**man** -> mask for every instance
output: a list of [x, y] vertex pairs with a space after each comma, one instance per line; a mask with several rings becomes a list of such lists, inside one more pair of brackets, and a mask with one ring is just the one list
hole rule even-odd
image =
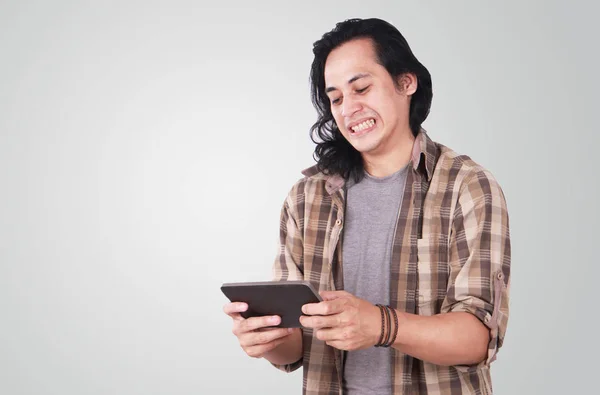
[[428, 115], [432, 97], [431, 78], [426, 68], [417, 60], [402, 35], [392, 25], [377, 19], [343, 21], [314, 44], [314, 60], [311, 71], [312, 98], [319, 117], [312, 129], [317, 161], [292, 188], [282, 208], [279, 255], [274, 266], [274, 280], [308, 280], [320, 291], [324, 301], [303, 306], [302, 329], [271, 328], [279, 322], [279, 317], [258, 317], [245, 320], [238, 314], [248, 307], [242, 303], [227, 304], [224, 309], [234, 320], [233, 331], [247, 355], [264, 358], [285, 372], [304, 367], [303, 394], [492, 394], [490, 366], [503, 342], [508, 318], [510, 251], [508, 215], [503, 192], [491, 173], [473, 161], [430, 139], [421, 125]]

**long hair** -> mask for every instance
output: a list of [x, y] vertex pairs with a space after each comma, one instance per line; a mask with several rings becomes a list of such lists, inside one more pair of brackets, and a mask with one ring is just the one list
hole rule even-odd
[[361, 155], [342, 135], [332, 115], [329, 98], [326, 94], [324, 72], [326, 60], [331, 51], [346, 42], [361, 38], [370, 38], [373, 42], [378, 63], [385, 67], [397, 85], [399, 76], [406, 73], [415, 73], [417, 80], [417, 88], [412, 97], [409, 112], [409, 124], [413, 135], [417, 135], [423, 122], [428, 116], [432, 99], [432, 86], [430, 73], [416, 58], [402, 34], [391, 24], [380, 19], [372, 18], [370, 19], [351, 19], [337, 23], [334, 29], [326, 33], [313, 44], [314, 59], [310, 70], [311, 100], [318, 114], [318, 119], [310, 130], [311, 140], [316, 144], [314, 155], [319, 170], [326, 174], [338, 174], [346, 179], [352, 177], [358, 182], [364, 174], [364, 165]]

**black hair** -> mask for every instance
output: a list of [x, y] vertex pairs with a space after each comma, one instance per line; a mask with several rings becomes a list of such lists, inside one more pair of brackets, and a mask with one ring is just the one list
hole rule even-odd
[[432, 99], [432, 86], [430, 73], [416, 58], [402, 34], [391, 23], [375, 18], [369, 19], [351, 19], [337, 23], [334, 29], [326, 33], [313, 44], [314, 59], [310, 70], [311, 98], [318, 115], [318, 119], [310, 130], [311, 139], [316, 144], [314, 155], [319, 170], [326, 174], [338, 174], [346, 179], [352, 176], [358, 182], [364, 174], [364, 164], [361, 155], [342, 135], [332, 115], [329, 98], [326, 94], [324, 72], [326, 60], [332, 50], [349, 41], [361, 38], [368, 38], [372, 40], [378, 62], [388, 71], [397, 85], [399, 76], [406, 73], [413, 73], [417, 79], [417, 89], [412, 96], [409, 113], [409, 124], [413, 135], [417, 135], [423, 122], [428, 116]]

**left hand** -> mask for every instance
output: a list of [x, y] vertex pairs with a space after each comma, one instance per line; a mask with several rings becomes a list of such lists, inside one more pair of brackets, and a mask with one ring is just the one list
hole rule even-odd
[[324, 301], [317, 303], [305, 304], [302, 309], [304, 315], [300, 317], [300, 323], [305, 327], [313, 329], [317, 338], [338, 349], [351, 351], [368, 348], [375, 345], [378, 341], [381, 333], [381, 315], [378, 307], [345, 291], [324, 291], [320, 293]]

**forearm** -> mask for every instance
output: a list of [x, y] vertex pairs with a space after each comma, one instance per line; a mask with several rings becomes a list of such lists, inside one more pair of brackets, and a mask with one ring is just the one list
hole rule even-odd
[[489, 329], [470, 313], [462, 312], [445, 313], [432, 316], [422, 316], [400, 312], [398, 312], [398, 333], [393, 347], [402, 352], [417, 358], [434, 364], [447, 366], [476, 364], [482, 361], [486, 356], [489, 339]]
[[264, 358], [270, 362], [277, 365], [284, 365], [293, 363], [299, 360], [302, 356], [302, 332], [300, 329], [296, 328], [282, 344], [264, 354]]

